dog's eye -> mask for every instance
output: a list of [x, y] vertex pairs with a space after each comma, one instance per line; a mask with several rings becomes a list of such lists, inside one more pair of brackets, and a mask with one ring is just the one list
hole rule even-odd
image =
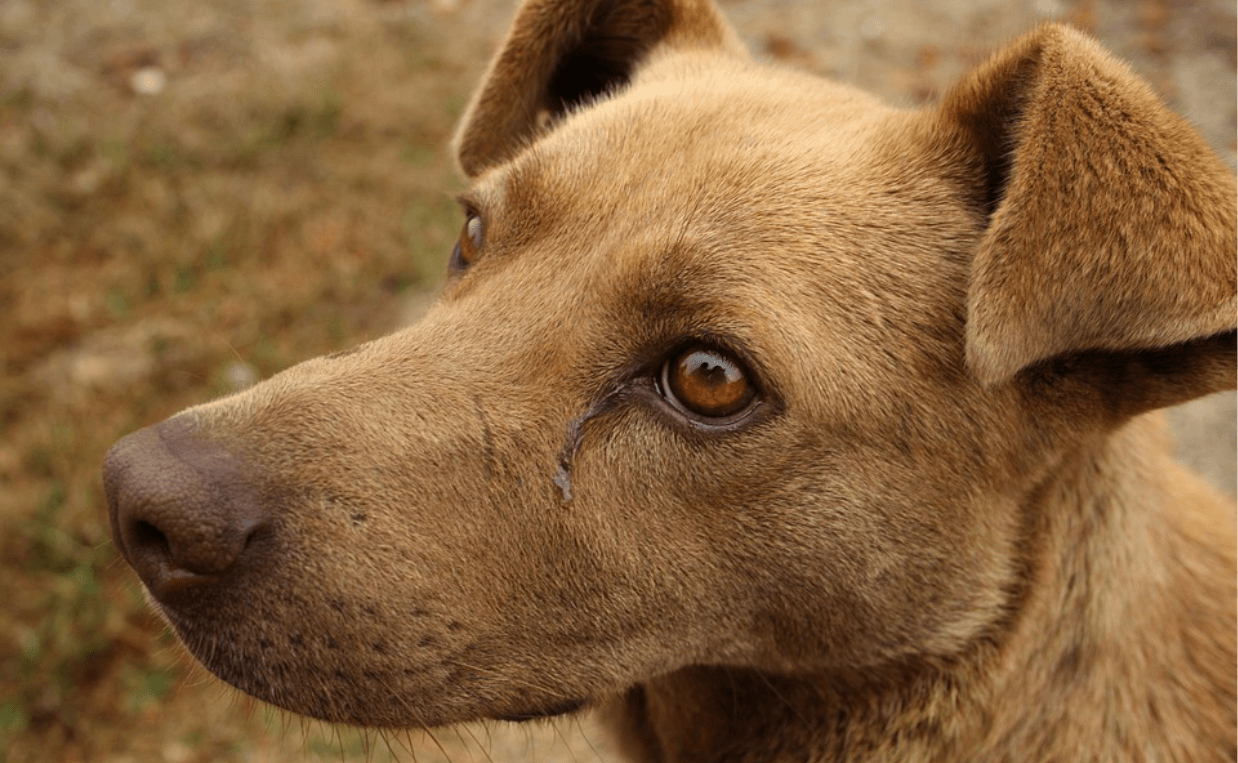
[[737, 359], [723, 352], [700, 345], [693, 345], [666, 361], [661, 372], [661, 386], [664, 396], [673, 404], [687, 412], [708, 419], [724, 419], [742, 413], [752, 406], [756, 398], [756, 392], [743, 367]]
[[449, 266], [453, 271], [463, 271], [473, 264], [477, 257], [481, 247], [483, 238], [483, 225], [480, 217], [475, 214], [469, 214], [454, 248], [450, 259]]

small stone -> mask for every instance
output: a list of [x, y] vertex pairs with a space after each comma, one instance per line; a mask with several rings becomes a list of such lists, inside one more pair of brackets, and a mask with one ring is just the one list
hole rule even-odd
[[257, 381], [258, 377], [256, 369], [251, 365], [242, 361], [234, 361], [228, 365], [225, 371], [225, 377], [229, 385], [235, 390], [241, 390], [253, 385]]
[[155, 95], [163, 91], [167, 83], [167, 78], [165, 72], [157, 66], [149, 66], [141, 68], [134, 72], [130, 79], [130, 88], [139, 95]]

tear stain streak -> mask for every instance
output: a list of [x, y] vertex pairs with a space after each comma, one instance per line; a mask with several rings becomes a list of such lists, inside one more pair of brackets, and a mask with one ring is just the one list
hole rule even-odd
[[613, 408], [625, 395], [630, 385], [622, 385], [614, 388], [593, 402], [585, 412], [573, 420], [569, 425], [553, 479], [555, 485], [560, 489], [563, 502], [570, 503], [574, 496], [571, 480], [571, 473], [575, 456], [583, 440], [584, 425], [588, 420]]

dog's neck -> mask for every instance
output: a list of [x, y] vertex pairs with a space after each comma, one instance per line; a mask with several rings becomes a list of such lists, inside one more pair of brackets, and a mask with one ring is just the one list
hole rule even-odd
[[[1027, 584], [1008, 623], [950, 659], [923, 660], [855, 675], [777, 676], [724, 668], [689, 668], [651, 682], [628, 695], [618, 714], [636, 745], [635, 758], [664, 761], [870, 761], [1178, 760], [1183, 762], [1234, 759], [1234, 654], [1235, 602], [1232, 528], [1209, 527], [1199, 507], [1211, 500], [1207, 489], [1160, 457], [1151, 443], [1164, 435], [1155, 417], [1139, 421], [1062, 459], [1053, 476], [1026, 497], [1029, 524]], [[1227, 665], [1228, 684], [1217, 686], [1204, 666]], [[1218, 531], [1232, 542], [1215, 542]]]

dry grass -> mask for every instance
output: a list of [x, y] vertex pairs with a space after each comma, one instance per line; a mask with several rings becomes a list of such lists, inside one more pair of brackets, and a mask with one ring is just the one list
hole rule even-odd
[[338, 759], [341, 748], [377, 760], [387, 755], [383, 741], [352, 735], [311, 728], [258, 708], [196, 672], [148, 610], [110, 541], [98, 470], [109, 443], [129, 431], [303, 359], [392, 329], [409, 298], [438, 276], [459, 218], [446, 194], [454, 180], [444, 143], [474, 76], [446, 55], [433, 18], [421, 6], [374, 3], [184, 3], [11, 0], [0, 5], [0, 409], [0, 564], [8, 598], [0, 623], [0, 760], [21, 761]]

